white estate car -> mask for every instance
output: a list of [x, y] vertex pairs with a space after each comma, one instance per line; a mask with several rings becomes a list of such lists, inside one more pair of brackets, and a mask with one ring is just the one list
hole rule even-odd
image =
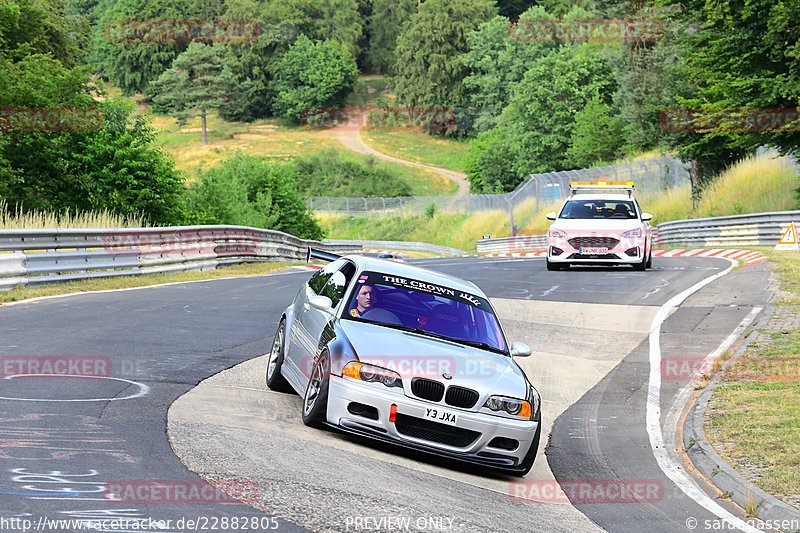
[[642, 272], [652, 264], [652, 230], [648, 221], [652, 219], [652, 214], [643, 212], [633, 195], [634, 183], [627, 181], [572, 181], [570, 185], [571, 194], [557, 214], [553, 212], [547, 214], [547, 219], [556, 221], [550, 226], [547, 235], [547, 255], [546, 262], [548, 270], [558, 270], [571, 264], [627, 264]]

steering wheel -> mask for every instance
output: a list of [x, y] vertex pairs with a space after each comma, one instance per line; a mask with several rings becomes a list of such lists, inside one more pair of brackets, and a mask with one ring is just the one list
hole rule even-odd
[[377, 322], [399, 325], [403, 324], [399, 317], [392, 312], [382, 308], [372, 308], [363, 313], [362, 318]]

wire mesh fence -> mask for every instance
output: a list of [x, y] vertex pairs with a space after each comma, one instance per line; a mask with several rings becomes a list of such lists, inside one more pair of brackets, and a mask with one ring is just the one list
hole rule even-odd
[[305, 200], [309, 211], [315, 212], [367, 218], [387, 217], [424, 216], [430, 213], [470, 213], [497, 210], [508, 211], [513, 218], [513, 211], [520, 203], [535, 198], [537, 215], [541, 204], [548, 203], [569, 196], [569, 182], [575, 180], [594, 180], [605, 179], [623, 181], [635, 181], [637, 190], [649, 193], [666, 190], [681, 185], [688, 184], [688, 167], [676, 158], [666, 157], [591, 168], [529, 175], [513, 192], [501, 194], [478, 194], [458, 196], [361, 197], [310, 197]]

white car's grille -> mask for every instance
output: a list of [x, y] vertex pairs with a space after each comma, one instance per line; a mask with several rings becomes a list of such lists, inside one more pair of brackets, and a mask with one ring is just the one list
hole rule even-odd
[[584, 237], [576, 237], [568, 239], [569, 244], [575, 249], [586, 248], [601, 248], [613, 249], [618, 245], [620, 241], [614, 237], [596, 236], [588, 236]]

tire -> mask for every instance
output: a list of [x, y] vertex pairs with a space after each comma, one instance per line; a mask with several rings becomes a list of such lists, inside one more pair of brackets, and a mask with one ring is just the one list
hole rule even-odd
[[285, 320], [282, 319], [280, 323], [274, 339], [266, 369], [266, 384], [269, 389], [280, 392], [293, 392], [293, 390], [287, 381], [281, 373], [281, 369], [284, 361], [285, 327]]
[[327, 410], [328, 394], [330, 379], [330, 358], [326, 349], [319, 356], [313, 368], [303, 397], [302, 414], [303, 423], [308, 426], [315, 427], [321, 427], [323, 423], [327, 420]]
[[633, 265], [634, 270], [639, 271], [645, 271], [647, 267], [647, 260], [644, 256], [641, 261]]
[[521, 477], [529, 473], [534, 463], [538, 450], [541, 434], [541, 420], [537, 427], [537, 429], [533, 441], [527, 453], [520, 464], [519, 470], [515, 471], [514, 475]]
[[562, 269], [562, 265], [557, 263], [554, 263], [546, 259], [546, 266], [548, 271], [558, 271]]
[[648, 268], [652, 268], [652, 261], [653, 257], [652, 254], [652, 250], [651, 248], [645, 267]]

